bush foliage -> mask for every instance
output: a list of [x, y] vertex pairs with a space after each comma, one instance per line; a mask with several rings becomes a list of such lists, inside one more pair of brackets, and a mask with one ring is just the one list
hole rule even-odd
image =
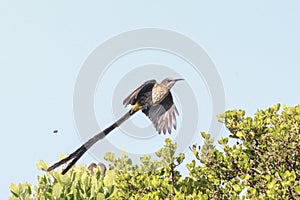
[[[183, 177], [177, 168], [186, 159], [184, 154], [175, 154], [176, 146], [170, 139], [166, 139], [165, 146], [155, 153], [161, 159], [153, 161], [150, 156], [140, 157], [141, 165], [134, 165], [130, 158], [124, 154], [118, 159], [113, 153], [107, 153], [105, 159], [111, 164], [103, 177], [100, 168], [94, 168], [93, 174], [84, 166], [75, 166], [67, 175], [61, 175], [60, 171], [46, 172], [38, 177], [38, 185], [34, 186], [28, 183], [10, 185], [11, 195], [10, 199], [123, 199], [246, 199], [300, 199], [300, 179], [299, 175], [300, 165], [299, 149], [300, 119], [300, 106], [290, 107], [282, 107], [278, 104], [265, 110], [260, 110], [252, 117], [246, 117], [244, 110], [232, 110], [219, 115], [219, 121], [225, 125], [229, 131], [229, 136], [218, 140], [220, 147], [216, 148], [209, 134], [201, 133], [205, 141], [202, 147], [194, 145], [190, 148], [196, 158], [186, 165], [189, 172], [187, 176]], [[37, 165], [38, 169], [44, 171], [49, 167], [47, 163], [40, 161]]]

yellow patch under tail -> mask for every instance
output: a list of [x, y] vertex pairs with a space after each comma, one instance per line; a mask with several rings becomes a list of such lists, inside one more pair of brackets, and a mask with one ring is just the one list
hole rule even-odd
[[143, 107], [139, 105], [141, 104], [137, 103], [139, 102], [135, 103], [132, 107], [130, 111], [130, 113], [136, 112], [140, 110], [142, 110]]

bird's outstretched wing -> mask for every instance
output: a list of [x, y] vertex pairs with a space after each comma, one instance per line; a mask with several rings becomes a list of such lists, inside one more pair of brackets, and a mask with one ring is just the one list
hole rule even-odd
[[173, 127], [176, 130], [177, 126], [176, 114], [179, 115], [178, 111], [173, 101], [172, 94], [169, 92], [167, 96], [165, 98], [160, 104], [152, 106], [149, 109], [143, 110], [143, 113], [149, 117], [159, 134], [163, 132], [164, 134], [169, 133], [171, 133]]
[[155, 80], [149, 80], [144, 83], [131, 93], [128, 97], [124, 99], [123, 104], [124, 105], [126, 106], [130, 104], [132, 105], [135, 104], [139, 93], [142, 91], [143, 92], [151, 91], [153, 87], [156, 82]]

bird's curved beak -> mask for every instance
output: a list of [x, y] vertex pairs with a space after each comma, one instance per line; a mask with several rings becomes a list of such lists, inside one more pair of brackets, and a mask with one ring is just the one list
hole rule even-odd
[[177, 79], [175, 79], [175, 82], [185, 80], [181, 78]]

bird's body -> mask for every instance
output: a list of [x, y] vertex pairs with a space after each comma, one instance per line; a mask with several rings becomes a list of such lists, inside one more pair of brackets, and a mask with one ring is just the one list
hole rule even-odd
[[171, 133], [173, 127], [175, 130], [177, 125], [176, 118], [176, 113], [178, 116], [178, 112], [176, 107], [174, 104], [172, 95], [170, 90], [176, 82], [183, 79], [176, 79], [166, 78], [160, 83], [158, 83], [154, 80], [147, 81], [130, 94], [122, 103], [126, 106], [129, 104], [133, 105], [131, 111], [142, 110], [143, 113], [149, 117], [152, 122], [158, 133], [167, 133], [165, 132]]
[[91, 146], [104, 137], [117, 127], [119, 126], [131, 116], [140, 110], [151, 120], [158, 133], [171, 133], [173, 127], [175, 130], [177, 125], [176, 118], [176, 113], [178, 116], [178, 112], [176, 107], [174, 104], [172, 95], [170, 91], [176, 81], [182, 80], [184, 79], [179, 79], [165, 78], [161, 83], [157, 83], [155, 80], [151, 80], [147, 81], [131, 93], [128, 97], [124, 99], [123, 104], [126, 106], [130, 104], [132, 106], [128, 113], [127, 113], [113, 124], [93, 137], [66, 158], [54, 164], [53, 166], [49, 167], [47, 171], [50, 171], [63, 164], [71, 160], [72, 160], [67, 167], [62, 173], [66, 173], [76, 162]]
[[161, 103], [162, 100], [168, 95], [169, 91], [168, 89], [161, 84], [156, 83], [153, 87], [153, 90], [151, 90], [156, 92], [152, 92], [152, 101], [153, 105], [157, 105], [157, 104]]

